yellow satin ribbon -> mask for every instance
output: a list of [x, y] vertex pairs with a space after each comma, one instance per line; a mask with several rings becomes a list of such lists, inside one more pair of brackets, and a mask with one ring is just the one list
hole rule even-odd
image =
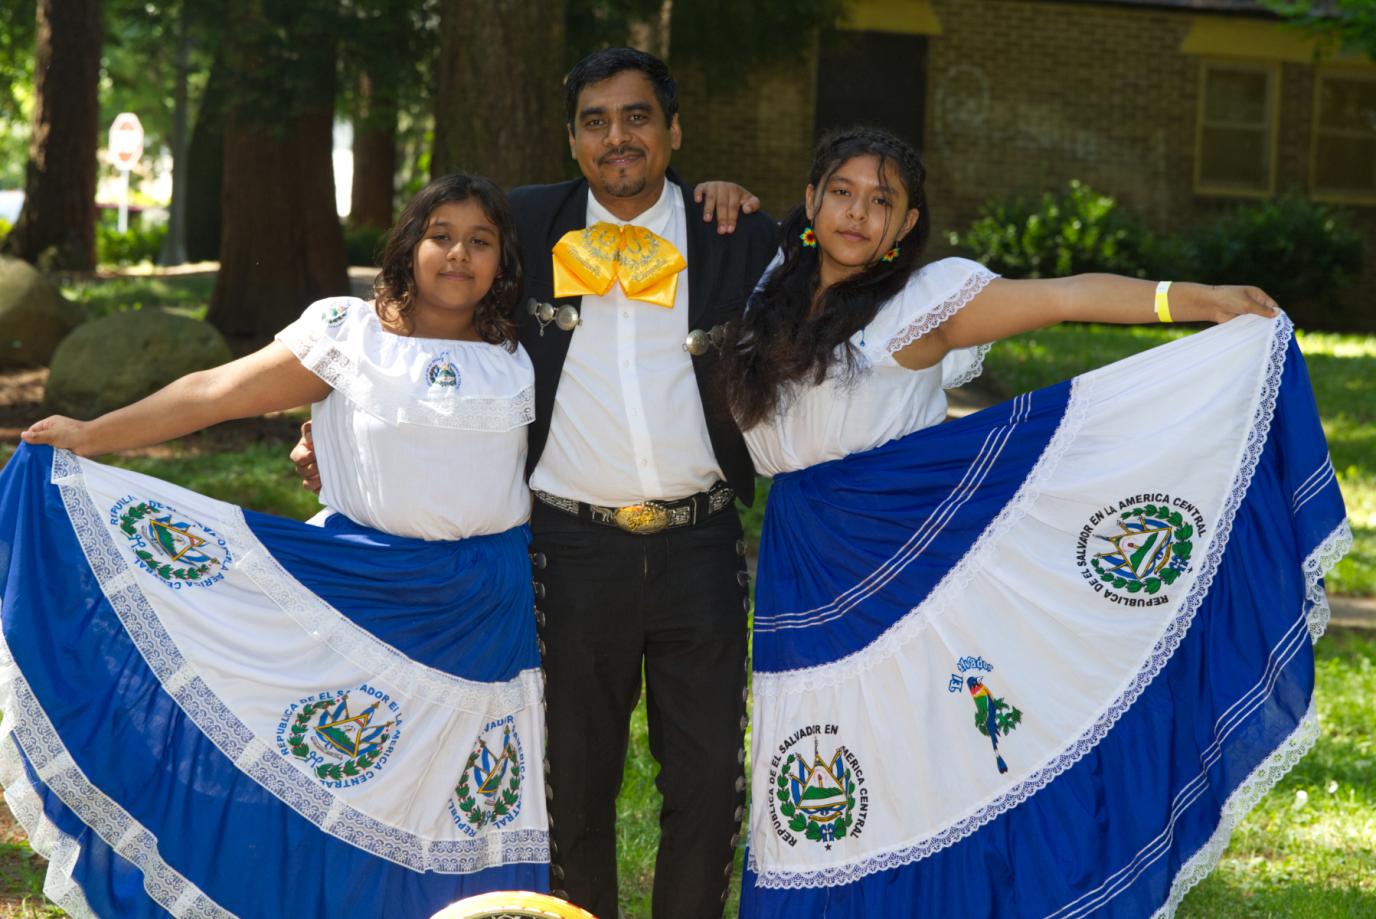
[[568, 232], [552, 247], [554, 297], [605, 295], [618, 280], [627, 297], [671, 309], [674, 304], [678, 273], [686, 267], [686, 262], [673, 244], [643, 227], [600, 222], [590, 227]]

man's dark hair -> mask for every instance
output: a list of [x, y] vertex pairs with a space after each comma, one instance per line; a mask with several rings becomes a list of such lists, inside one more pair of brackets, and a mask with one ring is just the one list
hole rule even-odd
[[576, 118], [579, 95], [588, 85], [601, 82], [628, 70], [637, 70], [644, 74], [653, 87], [668, 126], [678, 112], [677, 87], [665, 63], [651, 54], [628, 47], [612, 47], [593, 52], [574, 65], [564, 78], [567, 125], [572, 129]]

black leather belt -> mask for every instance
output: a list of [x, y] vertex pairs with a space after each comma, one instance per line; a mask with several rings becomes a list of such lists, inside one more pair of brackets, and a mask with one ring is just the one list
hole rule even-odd
[[535, 498], [545, 504], [586, 521], [617, 528], [629, 533], [649, 535], [673, 528], [689, 527], [701, 522], [729, 507], [734, 500], [734, 491], [724, 482], [718, 482], [706, 491], [677, 500], [653, 500], [622, 507], [612, 507], [590, 504], [532, 489]]

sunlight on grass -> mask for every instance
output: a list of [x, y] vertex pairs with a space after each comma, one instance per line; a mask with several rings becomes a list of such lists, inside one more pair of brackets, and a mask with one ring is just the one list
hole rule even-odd
[[[100, 462], [154, 476], [220, 500], [231, 502], [252, 510], [303, 520], [319, 512], [320, 506], [317, 497], [301, 488], [299, 480], [287, 457], [292, 444], [287, 441], [256, 443], [239, 450], [220, 452], [200, 449], [194, 437], [168, 444], [168, 457], [110, 455], [99, 457]], [[14, 453], [14, 446], [0, 444], [0, 466]]]
[[1369, 633], [1338, 629], [1317, 645], [1317, 702], [1323, 734], [1312, 752], [1266, 797], [1238, 829], [1217, 870], [1187, 897], [1178, 915], [1183, 919], [1250, 917], [1307, 917], [1340, 919], [1376, 916], [1376, 744], [1371, 733], [1376, 720], [1376, 638]]
[[320, 505], [315, 495], [304, 490], [287, 457], [291, 444], [253, 444], [242, 450], [228, 453], [193, 453], [165, 458], [110, 456], [100, 458], [104, 462], [171, 481], [210, 497], [231, 502], [253, 510], [304, 520], [320, 510]]
[[115, 312], [148, 308], [160, 308], [196, 319], [204, 317], [214, 286], [215, 278], [213, 274], [200, 274], [86, 279], [68, 281], [61, 286], [64, 297], [85, 307], [92, 316], [102, 316]]

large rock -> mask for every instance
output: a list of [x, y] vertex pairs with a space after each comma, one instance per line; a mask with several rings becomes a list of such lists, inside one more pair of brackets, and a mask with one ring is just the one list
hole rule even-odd
[[84, 324], [62, 341], [53, 356], [43, 406], [53, 412], [86, 419], [140, 399], [184, 374], [230, 361], [232, 354], [222, 335], [210, 324], [155, 310], [120, 312]]
[[54, 284], [30, 264], [20, 259], [0, 256], [0, 369], [48, 364], [59, 342], [85, 318], [81, 309], [63, 298]]

